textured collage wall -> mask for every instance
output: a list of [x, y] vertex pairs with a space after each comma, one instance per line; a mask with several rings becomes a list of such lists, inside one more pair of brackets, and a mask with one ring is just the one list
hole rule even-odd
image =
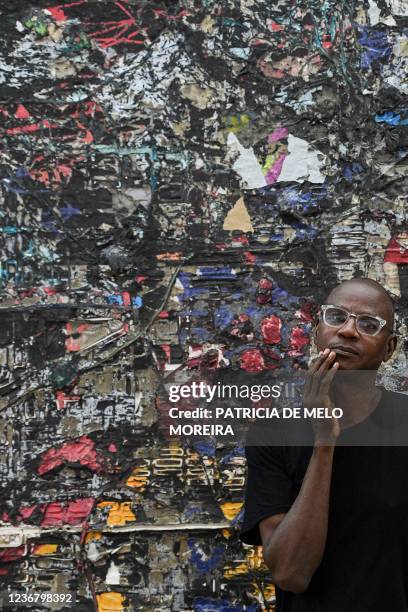
[[[164, 389], [168, 380], [231, 379], [240, 371], [266, 381], [271, 372], [307, 368], [313, 314], [319, 301], [336, 282], [361, 274], [381, 281], [397, 300], [399, 331], [406, 332], [408, 274], [407, 173], [408, 135], [408, 8], [405, 0], [116, 0], [37, 1], [0, 0], [0, 253], [0, 597], [6, 609], [23, 609], [7, 603], [7, 592], [75, 593], [77, 610], [229, 612], [273, 610], [274, 590], [258, 549], [238, 542], [245, 477], [243, 447], [207, 438], [194, 442], [167, 436], [169, 403]], [[408, 390], [404, 338], [399, 353], [385, 377], [388, 386]], [[64, 609], [64, 604], [50, 603], [32, 609]]]

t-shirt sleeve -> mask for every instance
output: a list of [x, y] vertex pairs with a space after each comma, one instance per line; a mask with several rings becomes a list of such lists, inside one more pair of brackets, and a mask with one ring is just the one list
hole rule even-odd
[[247, 446], [245, 450], [247, 462], [247, 475], [243, 523], [239, 538], [246, 544], [258, 545], [262, 544], [259, 528], [260, 521], [272, 515], [287, 512], [292, 504], [293, 484], [285, 469], [284, 448], [275, 446], [262, 447], [256, 446]]

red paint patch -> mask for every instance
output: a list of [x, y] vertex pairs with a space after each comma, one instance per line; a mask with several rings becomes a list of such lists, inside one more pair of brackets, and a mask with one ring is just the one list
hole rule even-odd
[[239, 358], [241, 367], [244, 371], [255, 373], [260, 372], [264, 370], [265, 364], [263, 356], [259, 349], [248, 349], [241, 354]]
[[263, 339], [266, 344], [278, 344], [281, 340], [281, 333], [280, 333], [282, 325], [280, 318], [275, 315], [271, 315], [262, 320], [261, 325], [261, 331]]
[[281, 31], [285, 28], [279, 24], [273, 21], [271, 21], [268, 23], [270, 31]]
[[83, 498], [70, 502], [66, 505], [57, 502], [48, 504], [45, 507], [45, 511], [41, 525], [42, 527], [61, 526], [65, 524], [74, 525], [83, 524], [86, 520], [93, 508], [95, 501], [93, 498]]
[[22, 546], [9, 548], [0, 550], [0, 562], [5, 563], [18, 560], [22, 558], [26, 553], [26, 549], [25, 545], [20, 545]]
[[292, 329], [290, 340], [290, 349], [287, 353], [291, 356], [298, 356], [302, 354], [302, 349], [309, 344], [310, 340], [309, 334], [303, 329], [299, 327], [296, 327]]
[[19, 119], [27, 119], [31, 116], [30, 114], [23, 104], [19, 104], [16, 111], [14, 116]]
[[37, 470], [38, 475], [42, 475], [66, 463], [77, 464], [88, 468], [97, 473], [101, 472], [103, 468], [103, 456], [98, 453], [95, 449], [95, 444], [88, 436], [83, 436], [76, 441], [64, 444], [59, 448], [52, 448], [45, 453]]
[[87, 331], [90, 325], [86, 323], [75, 325], [75, 328], [72, 323], [67, 323], [66, 329], [68, 337], [65, 343], [65, 346], [67, 350], [72, 352], [76, 352], [81, 350], [81, 344], [79, 338], [74, 338], [72, 334], [79, 335]]
[[256, 302], [261, 305], [262, 305], [272, 302], [272, 292], [273, 284], [269, 279], [263, 278], [259, 281], [257, 294], [256, 298]]
[[19, 513], [20, 517], [24, 520], [30, 518], [36, 508], [36, 505], [31, 506], [22, 507], [19, 509]]
[[391, 240], [386, 250], [384, 262], [389, 263], [404, 264], [408, 263], [408, 247], [406, 246], [408, 234], [403, 234], [399, 236], [394, 236]]
[[47, 10], [52, 16], [54, 20], [59, 21], [64, 21], [68, 20], [63, 10], [58, 6], [56, 7], [48, 7]]
[[244, 254], [246, 261], [246, 263], [250, 264], [254, 264], [256, 261], [256, 255], [255, 255], [249, 251], [246, 251]]
[[67, 403], [72, 402], [78, 401], [80, 400], [80, 396], [76, 395], [68, 395], [63, 391], [57, 391], [56, 396], [56, 400], [57, 408], [61, 410], [65, 409], [67, 407]]
[[301, 310], [296, 312], [296, 316], [300, 317], [302, 321], [309, 322], [313, 322], [314, 320], [314, 316], [316, 312], [316, 306], [313, 302], [309, 301], [307, 301], [302, 304], [301, 309]]
[[87, 130], [85, 136], [83, 137], [83, 141], [87, 144], [91, 144], [94, 140], [94, 138], [91, 131]]

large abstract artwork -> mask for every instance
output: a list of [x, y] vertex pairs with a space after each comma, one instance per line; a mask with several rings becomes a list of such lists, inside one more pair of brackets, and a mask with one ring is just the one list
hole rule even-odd
[[[253, 377], [308, 367], [313, 312], [319, 299], [339, 281], [358, 275], [374, 277], [392, 293], [398, 304], [398, 325], [403, 333], [406, 326], [408, 274], [407, 174], [408, 10], [405, 0], [151, 0], [80, 0], [63, 2], [0, 0], [0, 148], [1, 152], [0, 267], [0, 591], [4, 607], [22, 609], [7, 602], [7, 592], [75, 593], [77, 610], [115, 610], [221, 612], [273, 610], [274, 589], [258, 549], [241, 545], [236, 535], [242, 516], [245, 464], [242, 445], [206, 439], [196, 443], [167, 435], [168, 403], [164, 389], [171, 376], [204, 377], [217, 371], [231, 377], [239, 370]], [[408, 389], [403, 341], [400, 352], [384, 376], [389, 386]], [[33, 609], [68, 609], [64, 603], [45, 602]]]

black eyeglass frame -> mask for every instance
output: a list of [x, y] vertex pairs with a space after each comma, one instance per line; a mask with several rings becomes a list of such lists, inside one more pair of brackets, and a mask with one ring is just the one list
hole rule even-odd
[[[324, 304], [326, 305], [321, 305], [319, 314], [322, 313], [323, 322], [330, 327], [343, 327], [349, 320], [353, 316], [356, 320], [356, 328], [359, 333], [373, 337], [377, 335], [385, 328], [393, 334], [397, 335], [395, 331], [387, 327], [387, 321], [378, 316], [367, 314], [358, 314], [350, 313], [347, 309], [331, 304]], [[357, 322], [359, 317], [370, 317], [376, 320], [380, 325], [379, 329], [373, 334], [368, 334], [359, 330], [357, 326]], [[343, 323], [336, 325], [331, 324], [326, 322], [326, 310], [329, 308], [334, 308], [343, 312], [347, 314], [347, 318]]]

